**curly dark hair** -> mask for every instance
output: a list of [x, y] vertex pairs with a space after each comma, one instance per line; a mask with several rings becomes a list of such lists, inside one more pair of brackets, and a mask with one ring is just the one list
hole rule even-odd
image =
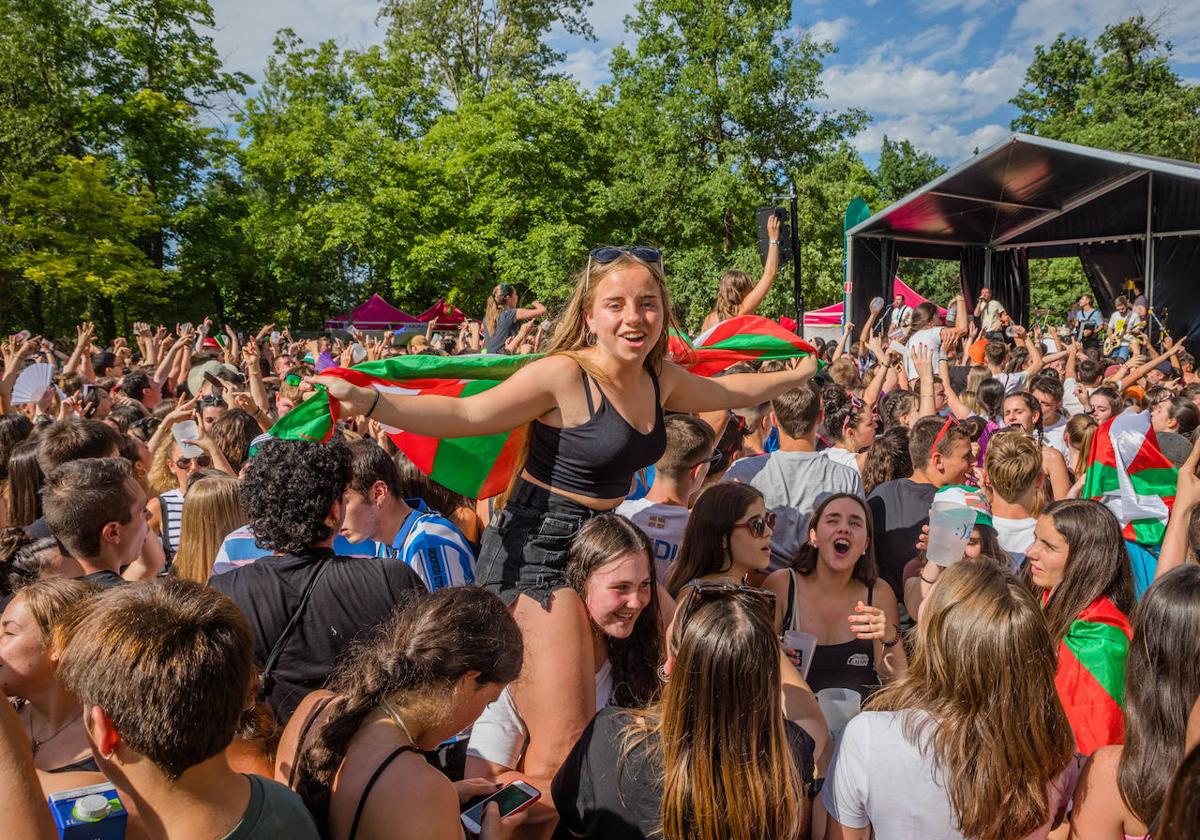
[[518, 625], [498, 597], [476, 586], [445, 587], [429, 594], [412, 593], [371, 637], [354, 643], [341, 662], [330, 686], [337, 696], [329, 705], [329, 716], [297, 760], [294, 786], [322, 828], [326, 827], [332, 782], [346, 756], [349, 743], [368, 715], [385, 699], [399, 697], [400, 705], [439, 698], [443, 703], [455, 682], [471, 671], [478, 672], [477, 682], [507, 684], [518, 677], [523, 663], [523, 645]]
[[910, 477], [914, 471], [908, 446], [909, 432], [908, 428], [902, 425], [886, 429], [872, 444], [868, 451], [862, 473], [862, 478], [865, 494], [869, 494], [879, 484], [896, 479]]
[[272, 440], [264, 443], [250, 463], [239, 489], [239, 496], [259, 546], [283, 553], [296, 554], [332, 536], [332, 529], [324, 522], [332, 506], [341, 500], [351, 480], [351, 455], [343, 442], [335, 439], [326, 444], [296, 440]]

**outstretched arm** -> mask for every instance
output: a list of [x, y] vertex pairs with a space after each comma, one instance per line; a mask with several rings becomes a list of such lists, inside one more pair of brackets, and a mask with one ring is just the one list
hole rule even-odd
[[812, 354], [799, 360], [795, 366], [778, 372], [737, 374], [716, 378], [707, 378], [694, 375], [671, 363], [664, 364], [661, 385], [663, 407], [668, 410], [691, 413], [741, 408], [760, 404], [807, 382], [817, 372], [817, 360]]

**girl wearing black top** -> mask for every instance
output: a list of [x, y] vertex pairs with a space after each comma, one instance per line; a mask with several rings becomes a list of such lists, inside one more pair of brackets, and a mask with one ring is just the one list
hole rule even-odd
[[824, 500], [813, 513], [808, 533], [809, 541], [801, 550], [795, 570], [785, 569], [772, 573], [765, 586], [776, 594], [776, 619], [779, 632], [796, 630], [816, 636], [817, 646], [806, 678], [813, 692], [835, 687], [855, 690], [865, 699], [884, 680], [894, 679], [905, 671], [907, 664], [900, 638], [898, 605], [890, 586], [878, 577], [871, 538], [872, 528], [870, 510], [860, 497], [850, 494], [835, 494]]
[[638, 712], [609, 708], [600, 712], [571, 752], [554, 781], [551, 792], [560, 814], [558, 838], [581, 837], [626, 840], [660, 837], [666, 840], [787, 840], [808, 835], [809, 806], [805, 794], [813, 776], [813, 740], [782, 716], [778, 646], [772, 626], [772, 595], [763, 589], [697, 581], [683, 589], [669, 648], [667, 679], [660, 702]]
[[529, 424], [528, 455], [504, 507], [483, 534], [475, 580], [500, 595], [511, 608], [526, 641], [525, 669], [512, 694], [530, 729], [530, 748], [524, 758], [527, 773], [550, 778], [595, 711], [592, 640], [582, 600], [569, 586], [565, 573], [569, 543], [586, 518], [617, 507], [629, 492], [635, 472], [656, 462], [665, 449], [664, 410], [694, 413], [757, 405], [807, 381], [816, 372], [816, 359], [807, 357], [783, 371], [702, 378], [667, 361], [668, 328], [675, 325], [659, 252], [651, 248], [606, 248], [593, 251], [562, 316], [545, 358], [530, 362], [502, 384], [469, 398], [388, 395], [335, 378], [316, 377], [308, 381], [325, 386], [343, 416], [365, 416], [414, 433], [440, 438], [496, 434]]

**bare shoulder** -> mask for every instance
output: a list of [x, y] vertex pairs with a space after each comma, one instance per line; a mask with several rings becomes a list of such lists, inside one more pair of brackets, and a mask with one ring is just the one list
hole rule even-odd
[[[452, 783], [443, 775], [415, 754], [411, 761], [406, 753], [388, 765], [370, 791], [358, 833], [359, 838], [434, 838], [462, 836], [459, 821], [459, 804], [458, 795]], [[405, 815], [403, 832], [397, 833], [397, 813]]]
[[872, 598], [874, 605], [885, 611], [891, 610], [895, 611], [898, 610], [897, 600], [891, 586], [883, 578], [878, 578], [873, 585], [872, 590]]
[[764, 587], [779, 595], [786, 595], [789, 585], [789, 580], [792, 574], [791, 569], [783, 568], [770, 573], [764, 582]]

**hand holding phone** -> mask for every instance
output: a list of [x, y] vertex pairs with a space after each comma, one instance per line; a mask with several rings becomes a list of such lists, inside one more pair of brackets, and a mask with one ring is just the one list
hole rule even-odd
[[484, 819], [484, 811], [488, 804], [494, 802], [498, 805], [500, 818], [518, 813], [526, 809], [540, 799], [540, 791], [523, 781], [514, 781], [496, 793], [477, 803], [461, 815], [461, 821], [467, 830], [476, 834], [482, 830]]

